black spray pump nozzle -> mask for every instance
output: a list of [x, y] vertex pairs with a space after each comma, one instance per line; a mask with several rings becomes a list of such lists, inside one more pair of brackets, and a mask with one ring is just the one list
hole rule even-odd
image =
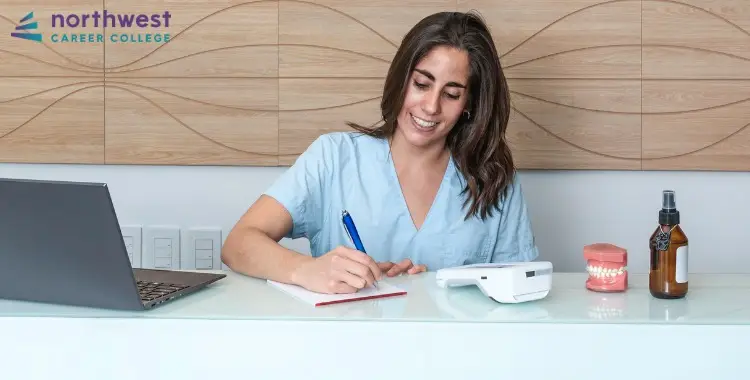
[[666, 225], [675, 225], [680, 223], [680, 213], [676, 208], [675, 191], [671, 190], [664, 190], [662, 196], [662, 208], [659, 212], [659, 224]]
[[669, 211], [676, 210], [675, 196], [675, 192], [672, 190], [664, 190], [663, 193], [662, 209], [666, 211]]

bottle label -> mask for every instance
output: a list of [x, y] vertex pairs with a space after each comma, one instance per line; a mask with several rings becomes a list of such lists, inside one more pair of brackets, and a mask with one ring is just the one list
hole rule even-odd
[[686, 283], [688, 280], [688, 245], [677, 247], [676, 252], [675, 281], [678, 283]]

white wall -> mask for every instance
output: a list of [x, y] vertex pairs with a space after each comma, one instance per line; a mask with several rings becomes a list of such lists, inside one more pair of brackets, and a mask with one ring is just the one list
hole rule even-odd
[[[521, 176], [543, 260], [552, 261], [557, 271], [582, 271], [585, 265], [582, 258], [583, 245], [595, 242], [610, 242], [629, 249], [630, 272], [646, 273], [648, 265], [648, 238], [656, 226], [662, 189], [675, 189], [684, 229], [690, 240], [689, 272], [734, 272], [750, 273], [750, 241], [747, 217], [750, 213], [750, 200], [740, 199], [750, 193], [750, 173], [702, 172], [527, 171], [522, 171]], [[197, 226], [217, 226], [223, 228], [225, 238], [235, 221], [258, 196], [286, 168], [250, 167], [193, 167], [0, 164], [0, 177], [93, 181], [108, 182], [122, 224], [172, 224], [187, 228]], [[283, 244], [304, 252], [310, 252], [306, 240], [297, 240]]]

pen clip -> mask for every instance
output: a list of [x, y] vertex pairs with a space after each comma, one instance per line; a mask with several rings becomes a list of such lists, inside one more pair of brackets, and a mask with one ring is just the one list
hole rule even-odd
[[352, 245], [356, 246], [352, 237], [348, 226], [346, 222], [346, 216], [348, 215], [348, 211], [346, 210], [342, 210], [342, 214], [341, 218], [342, 226], [348, 237], [350, 242], [352, 243]]

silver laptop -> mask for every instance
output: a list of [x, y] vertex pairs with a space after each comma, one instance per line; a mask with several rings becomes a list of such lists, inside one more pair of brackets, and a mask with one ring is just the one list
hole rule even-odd
[[199, 290], [225, 277], [221, 274], [132, 268], [108, 187], [103, 183], [75, 182], [0, 178], [0, 298], [27, 301], [122, 310], [145, 310]]

